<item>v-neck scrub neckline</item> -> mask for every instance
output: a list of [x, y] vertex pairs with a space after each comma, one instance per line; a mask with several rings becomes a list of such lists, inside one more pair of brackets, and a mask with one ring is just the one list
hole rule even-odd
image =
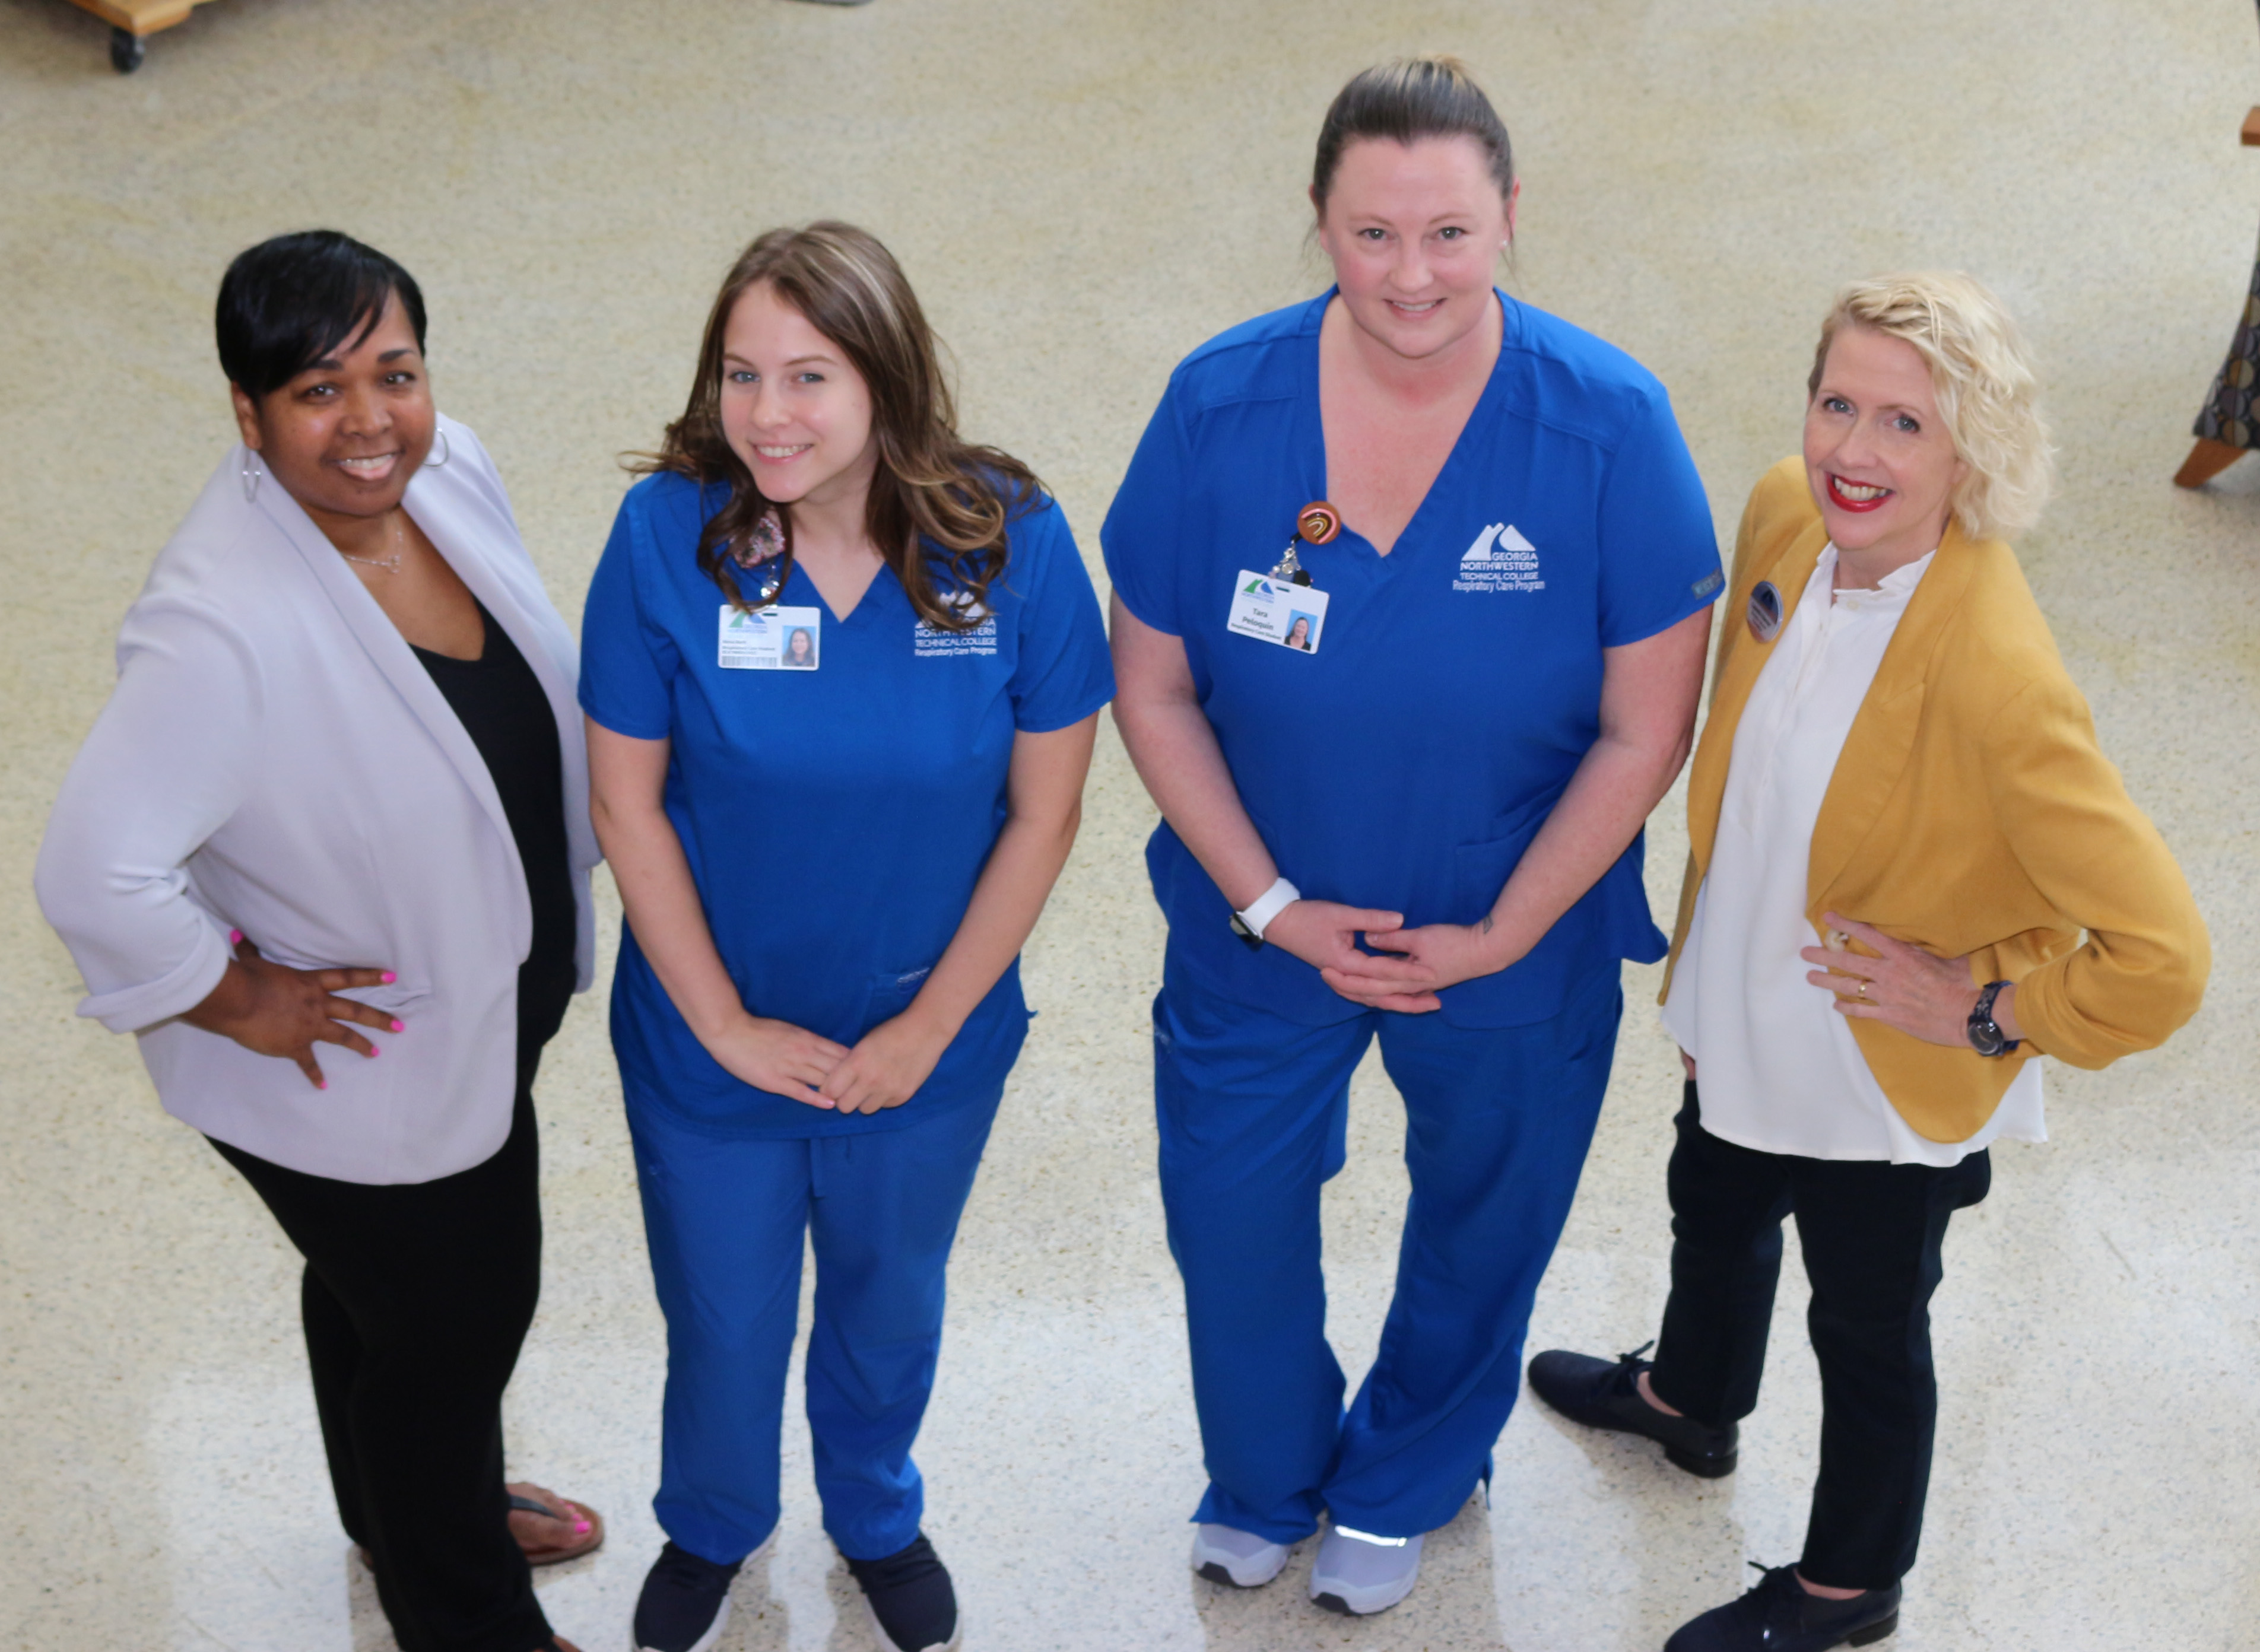
[[[973, 631], [942, 632], [920, 622], [892, 568], [883, 568], [845, 620], [834, 618], [803, 569], [792, 568], [776, 604], [820, 608], [824, 628], [815, 669], [734, 669], [719, 657], [717, 628], [728, 603], [696, 560], [700, 531], [727, 494], [664, 473], [641, 481], [625, 497], [591, 587], [583, 620], [582, 705], [599, 725], [633, 738], [670, 742], [664, 805], [683, 847], [719, 955], [748, 1009], [848, 1045], [908, 1006], [956, 930], [1007, 813], [1005, 790], [1015, 735], [1076, 724], [1111, 698], [1113, 681], [1094, 592], [1063, 515], [1048, 498], [1027, 501], [1011, 513], [1007, 568], [988, 588], [988, 614]], [[798, 1138], [895, 1129], [993, 1093], [1024, 1039], [1028, 1016], [1015, 964], [974, 1011], [924, 1086], [901, 1108], [846, 1116], [750, 1087], [724, 1070], [690, 1033], [625, 924], [612, 1005], [613, 1041], [631, 1106], [660, 1108], [685, 1126], [733, 1138]]]
[[[1309, 897], [1403, 912], [1409, 925], [1481, 919], [1597, 737], [1604, 650], [1655, 635], [1713, 602], [1724, 583], [1708, 504], [1661, 383], [1618, 349], [1501, 292], [1501, 347], [1483, 393], [1427, 495], [1385, 558], [1353, 532], [1297, 554], [1329, 604], [1319, 649], [1304, 654], [1226, 629], [1241, 571], [1269, 569], [1291, 536], [1300, 506], [1323, 496], [1327, 470], [1318, 388], [1318, 334], [1333, 290], [1220, 334], [1178, 365], [1134, 457], [1101, 533], [1114, 590], [1141, 622], [1182, 639], [1196, 689], [1250, 818], [1285, 876]], [[1444, 990], [1441, 1014], [1456, 1025], [1505, 1027], [1554, 1018], [1581, 987], [1627, 958], [1653, 962], [1667, 950], [1647, 902], [1639, 838], [1520, 962]], [[1148, 867], [1170, 926], [1171, 959], [1206, 989], [1312, 1026], [1362, 1012], [1277, 948], [1250, 951], [1228, 929], [1229, 905], [1165, 821], [1148, 842]]]
[[[1440, 495], [1446, 495], [1448, 482], [1463, 455], [1481, 440], [1478, 424], [1497, 412], [1501, 383], [1500, 368], [1517, 334], [1520, 307], [1495, 290], [1502, 312], [1501, 346], [1485, 378], [1484, 386], [1431, 484], [1387, 553], [1381, 552], [1365, 535], [1345, 520], [1334, 543], [1351, 538], [1384, 567], [1394, 559]], [[1302, 331], [1307, 343], [1300, 353], [1296, 439], [1300, 450], [1316, 461], [1306, 468], [1307, 500], [1330, 499], [1330, 470], [1326, 448], [1320, 379], [1323, 320], [1340, 288], [1334, 286], [1311, 305]]]

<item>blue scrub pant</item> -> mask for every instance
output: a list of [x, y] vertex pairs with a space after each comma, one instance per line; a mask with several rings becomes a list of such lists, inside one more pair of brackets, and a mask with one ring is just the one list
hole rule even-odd
[[923, 1508], [922, 1479], [909, 1455], [932, 1390], [943, 1321], [946, 1263], [1003, 1091], [1000, 1077], [995, 1093], [899, 1129], [810, 1139], [731, 1140], [689, 1131], [652, 1109], [630, 1105], [629, 1115], [656, 1291], [669, 1327], [661, 1487], [653, 1505], [660, 1525], [678, 1546], [719, 1564], [734, 1563], [762, 1544], [780, 1518], [780, 1434], [802, 1273], [804, 1230], [812, 1237], [818, 1277], [805, 1370], [806, 1404], [824, 1528], [845, 1556], [866, 1561], [895, 1554], [917, 1539]]
[[[1172, 962], [1154, 1009], [1161, 1178], [1170, 1246], [1184, 1282], [1195, 1396], [1211, 1485], [1194, 1517], [1290, 1543], [1313, 1533], [1323, 1509], [1339, 1524], [1380, 1536], [1415, 1536], [1448, 1523], [1475, 1489], [1519, 1392], [1522, 1346], [1536, 1288], [1566, 1219], [1606, 1086], [1623, 1001], [1617, 978], [1597, 976], [1554, 1020], [1506, 1029], [1453, 1027], [1439, 1017], [1373, 1011], [1328, 1026], [1307, 1026], [1205, 991]], [[1405, 1159], [1412, 1182], [1393, 1297], [1375, 1363], [1345, 1417], [1343, 1374], [1326, 1338], [1320, 1189], [1344, 1163], [1348, 1080], [1374, 1037], [1406, 1110]]]

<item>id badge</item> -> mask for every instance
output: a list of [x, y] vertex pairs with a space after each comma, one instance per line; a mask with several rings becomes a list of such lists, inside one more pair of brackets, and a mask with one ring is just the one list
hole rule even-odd
[[1237, 573], [1227, 619], [1228, 632], [1313, 654], [1321, 643], [1328, 601], [1328, 594], [1312, 586], [1293, 584], [1244, 568]]
[[721, 668], [762, 670], [816, 670], [819, 666], [821, 612], [816, 606], [770, 606], [750, 612], [726, 603], [720, 607], [718, 663]]

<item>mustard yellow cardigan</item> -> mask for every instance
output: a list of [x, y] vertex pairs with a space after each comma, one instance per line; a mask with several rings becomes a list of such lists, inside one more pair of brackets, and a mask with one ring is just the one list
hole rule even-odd
[[[1982, 1128], [2028, 1055], [2040, 1052], [2085, 1069], [2160, 1044], [2198, 1008], [2211, 962], [2208, 937], [2181, 869], [2098, 746], [2091, 717], [2009, 547], [1996, 540], [1970, 540], [1952, 525], [1908, 605], [1848, 736], [1820, 812], [1810, 848], [1806, 911], [1818, 940], [1831, 910], [1944, 957], [1969, 955], [1973, 982], [2011, 979], [2025, 1044], [2002, 1059], [1932, 1044], [1864, 1018], [1849, 1024], [1884, 1093], [1913, 1129], [1935, 1141], [1963, 1141]], [[1777, 464], [1755, 488], [1741, 522], [1713, 678], [1710, 714], [1689, 771], [1690, 858], [1670, 957], [1676, 966], [1712, 855], [1737, 723], [1771, 646], [1756, 641], [1744, 620], [1750, 591], [1770, 578], [1792, 611], [1828, 538], [1799, 458]]]

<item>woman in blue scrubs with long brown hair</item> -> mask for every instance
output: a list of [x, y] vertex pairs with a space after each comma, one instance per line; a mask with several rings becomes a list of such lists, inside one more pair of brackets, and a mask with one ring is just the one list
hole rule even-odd
[[903, 273], [880, 242], [848, 225], [825, 223], [762, 235], [739, 257], [713, 306], [689, 407], [621, 509], [585, 611], [582, 702], [589, 716], [593, 814], [626, 911], [611, 1016], [669, 1354], [658, 1518], [669, 1540], [642, 1588], [634, 1634], [642, 1652], [704, 1652], [722, 1634], [732, 1577], [777, 1525], [779, 1429], [807, 1234], [818, 1278], [805, 1384], [824, 1525], [862, 1589], [884, 1643], [911, 1652], [955, 1645], [959, 1620], [951, 1578], [920, 1529], [923, 1484], [909, 1453], [933, 1385], [950, 1244], [1028, 1019], [1016, 960], [1073, 843], [1096, 721], [1112, 684], [1095, 596], [1063, 517], [1019, 461], [957, 437], [933, 337]]
[[[1197, 1570], [1241, 1586], [1268, 1583], [1329, 1512], [1310, 1591], [1320, 1605], [1360, 1614], [1387, 1609], [1414, 1586], [1423, 1534], [1449, 1521], [1477, 1486], [1519, 1389], [1519, 1351], [1534, 1291], [1566, 1217], [1606, 1083], [1621, 1007], [1620, 962], [1663, 955], [1641, 883], [1640, 829], [1686, 757], [1720, 570], [1710, 511], [1660, 383], [1620, 351], [1494, 289], [1518, 195], [1508, 137], [1484, 93], [1453, 59], [1388, 64], [1355, 77], [1327, 112], [1310, 191], [1335, 290], [1222, 334], [1178, 366], [1105, 525], [1121, 732], [1163, 816], [1148, 859], [1170, 936], [1154, 1027], [1163, 1203], [1186, 1293], [1195, 1392], [1210, 1480], [1192, 1555]], [[1412, 1199], [1380, 1356], [1345, 1416], [1343, 1376], [1326, 1340], [1319, 1188], [1341, 1165], [1348, 1077], [1374, 1038], [1405, 1104]]]

